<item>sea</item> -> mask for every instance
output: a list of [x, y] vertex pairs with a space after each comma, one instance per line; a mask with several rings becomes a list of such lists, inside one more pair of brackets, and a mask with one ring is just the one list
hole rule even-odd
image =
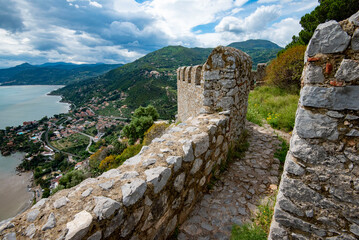
[[25, 121], [39, 120], [45, 116], [51, 117], [55, 114], [64, 113], [68, 112], [70, 104], [60, 102], [61, 98], [60, 96], [51, 96], [46, 94], [63, 86], [56, 85], [32, 85], [30, 86], [26, 85], [24, 86], [0, 86], [0, 129], [4, 129], [8, 126], [16, 126], [21, 125]]
[[[8, 126], [16, 126], [21, 125], [25, 121], [39, 120], [45, 116], [52, 117], [54, 114], [65, 113], [71, 108], [69, 104], [60, 102], [61, 96], [51, 96], [46, 94], [63, 86], [56, 85], [33, 85], [31, 86], [0, 86], [0, 129], [4, 129]], [[25, 209], [30, 206], [33, 196], [28, 187], [31, 183], [32, 173], [28, 173], [16, 174], [15, 167], [21, 163], [25, 153], [16, 153], [5, 157], [0, 155], [0, 221], [14, 216]]]

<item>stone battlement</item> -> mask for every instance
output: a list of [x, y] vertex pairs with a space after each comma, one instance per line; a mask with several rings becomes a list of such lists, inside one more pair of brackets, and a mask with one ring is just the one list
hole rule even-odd
[[[177, 225], [181, 224], [201, 197], [212, 176], [219, 175], [219, 166], [226, 161], [229, 149], [244, 128], [250, 82], [251, 61], [247, 54], [235, 49], [226, 47], [216, 47], [203, 66], [183, 67], [178, 70], [179, 115], [182, 122], [167, 129], [164, 135], [153, 140], [149, 146], [144, 146], [139, 154], [127, 160], [119, 168], [108, 171], [96, 178], [87, 179], [73, 188], [60, 191], [47, 199], [43, 199], [27, 211], [0, 225], [0, 235], [2, 239], [63, 239], [67, 240], [82, 239], [94, 240], [105, 239], [165, 239], [173, 233]], [[198, 108], [191, 108], [195, 103]]]

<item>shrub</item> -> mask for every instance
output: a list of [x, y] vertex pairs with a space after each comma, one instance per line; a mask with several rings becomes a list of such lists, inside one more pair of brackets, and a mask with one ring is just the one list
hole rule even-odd
[[117, 167], [123, 163], [123, 162], [139, 153], [142, 147], [142, 144], [136, 144], [138, 145], [133, 145], [129, 146], [123, 151], [121, 155], [120, 155], [115, 158], [115, 162], [113, 166], [110, 166], [110, 168], [114, 168]]
[[169, 124], [163, 122], [161, 123], [153, 124], [144, 134], [143, 146], [144, 145], [149, 145], [152, 141], [154, 139], [161, 136], [169, 125]]
[[63, 176], [59, 181], [59, 184], [64, 186], [66, 188], [70, 188], [74, 186], [75, 186], [81, 182], [86, 178], [83, 172], [78, 170], [72, 170], [74, 171], [70, 171]]
[[290, 91], [294, 91], [299, 92], [301, 82], [300, 81], [301, 76], [304, 65], [304, 53], [307, 46], [299, 45], [287, 49], [286, 51], [279, 55], [276, 59], [272, 60], [266, 69], [266, 73], [265, 80], [267, 84], [273, 85]]

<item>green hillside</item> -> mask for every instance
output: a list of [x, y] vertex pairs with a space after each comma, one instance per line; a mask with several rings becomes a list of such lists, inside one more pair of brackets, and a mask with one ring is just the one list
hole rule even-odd
[[[176, 91], [176, 71], [178, 67], [182, 66], [203, 64], [207, 59], [212, 50], [211, 48], [188, 48], [180, 46], [169, 46], [153, 52], [133, 62], [113, 70], [101, 76], [78, 82], [67, 86], [52, 93], [62, 95], [66, 101], [72, 102], [79, 106], [90, 102], [96, 98], [101, 99], [101, 101], [112, 101], [117, 107], [126, 105], [130, 111], [126, 111], [129, 113], [138, 107], [150, 104], [154, 105], [158, 110], [161, 118], [166, 119], [173, 118], [176, 113], [177, 108]], [[257, 59], [267, 61], [275, 55], [281, 48], [275, 44], [268, 41], [260, 40], [253, 40], [240, 43], [233, 43], [232, 46], [240, 48]], [[117, 92], [123, 92], [127, 94], [126, 99], [121, 99], [121, 95]], [[268, 52], [276, 53], [268, 56]], [[261, 52], [265, 52], [262, 58]]]
[[0, 83], [3, 85], [65, 85], [74, 82], [101, 75], [115, 68], [118, 68], [122, 64], [87, 64], [79, 65], [68, 63], [48, 63], [38, 66], [31, 65], [26, 63], [14, 67], [6, 69], [0, 69]]
[[253, 68], [256, 68], [257, 64], [260, 63], [266, 63], [275, 58], [277, 53], [283, 48], [280, 47], [276, 44], [267, 40], [246, 40], [248, 41], [240, 42], [236, 42], [232, 43], [228, 46], [236, 48], [241, 50], [245, 52], [249, 55], [251, 56], [253, 63]]

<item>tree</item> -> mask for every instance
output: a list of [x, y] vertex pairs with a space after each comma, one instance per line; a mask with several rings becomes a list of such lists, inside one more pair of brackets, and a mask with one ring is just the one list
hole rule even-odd
[[135, 110], [133, 117], [130, 123], [123, 128], [123, 135], [129, 138], [129, 142], [131, 145], [135, 143], [137, 139], [141, 138], [142, 139], [143, 139], [144, 133], [151, 127], [155, 120], [157, 120], [159, 116], [156, 109], [152, 106], [150, 105], [147, 107], [140, 107]]
[[82, 171], [74, 170], [67, 173], [59, 180], [59, 184], [63, 185], [66, 188], [70, 188], [74, 186], [75, 186], [81, 182], [85, 179], [85, 176], [83, 172]]
[[145, 117], [143, 116], [148, 116], [152, 117], [153, 121], [156, 121], [159, 117], [159, 115], [155, 107], [151, 105], [146, 106], [148, 107], [143, 107], [141, 106], [135, 110], [134, 115], [132, 115], [136, 118]]
[[303, 61], [304, 55], [305, 49], [306, 51], [306, 46], [300, 45], [302, 46], [295, 46], [288, 49], [280, 55], [275, 59], [271, 61], [266, 70], [266, 75], [265, 79], [266, 83], [271, 84], [284, 89], [299, 91], [300, 87], [300, 80], [304, 64]]
[[[307, 14], [302, 17], [300, 23], [303, 28], [299, 33], [299, 37], [295, 37], [291, 43], [289, 43], [293, 45], [295, 43], [307, 45], [310, 40], [313, 35], [315, 30], [318, 25], [327, 21], [332, 20], [341, 21], [346, 19], [355, 13], [359, 10], [359, 0], [318, 0], [319, 4], [312, 12]], [[299, 40], [296, 43], [295, 40]]]

